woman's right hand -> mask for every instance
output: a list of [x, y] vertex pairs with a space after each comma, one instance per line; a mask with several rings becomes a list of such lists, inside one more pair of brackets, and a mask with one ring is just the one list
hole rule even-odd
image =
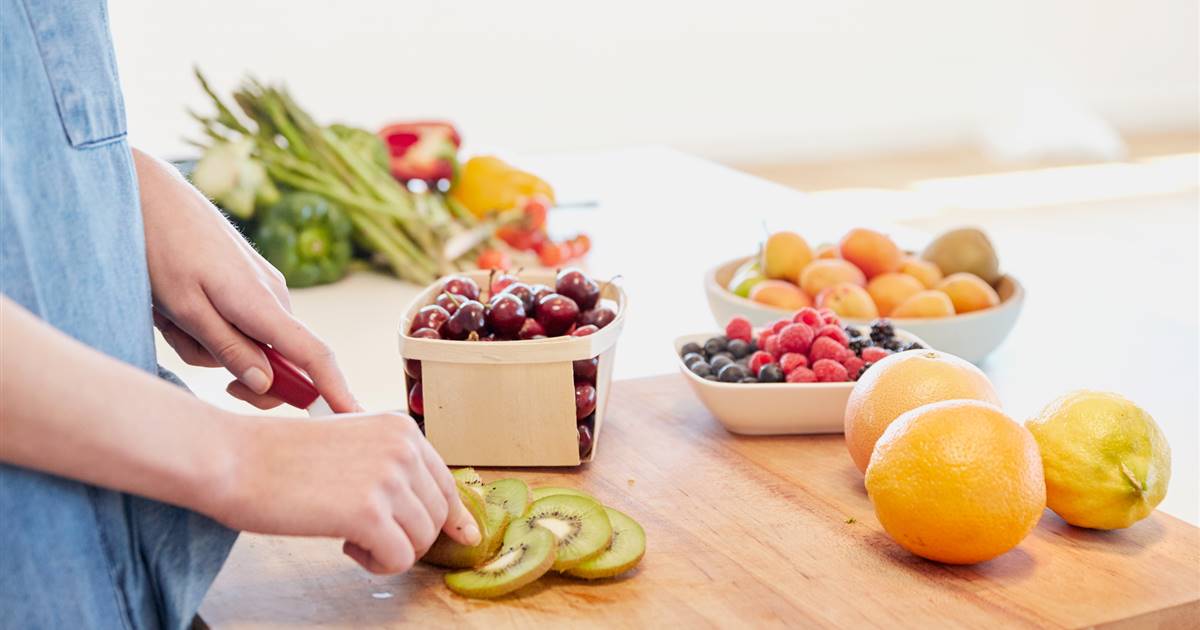
[[429, 549], [441, 531], [464, 545], [476, 545], [481, 537], [474, 519], [462, 503], [449, 470], [409, 416], [395, 413], [342, 415], [328, 420], [292, 420], [239, 417], [234, 424], [232, 446], [235, 454], [226, 487], [213, 494], [216, 505], [204, 510], [229, 527], [268, 534], [322, 536], [345, 538], [344, 552], [372, 573], [396, 573], [406, 571]]

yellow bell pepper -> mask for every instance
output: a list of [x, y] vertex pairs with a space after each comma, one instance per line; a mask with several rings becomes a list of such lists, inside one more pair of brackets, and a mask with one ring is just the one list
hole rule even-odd
[[481, 217], [487, 214], [516, 208], [523, 198], [539, 195], [546, 197], [552, 205], [555, 196], [552, 187], [543, 180], [532, 174], [515, 168], [495, 156], [479, 156], [470, 158], [462, 168], [450, 191], [450, 195], [477, 216]]

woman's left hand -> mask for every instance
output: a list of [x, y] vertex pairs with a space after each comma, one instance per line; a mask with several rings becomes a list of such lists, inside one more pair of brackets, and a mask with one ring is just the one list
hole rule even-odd
[[270, 344], [311, 376], [318, 390], [336, 413], [361, 410], [351, 393], [329, 347], [291, 313], [289, 295], [282, 275], [260, 256], [199, 191], [181, 177], [172, 166], [133, 148], [140, 191], [155, 324], [183, 360], [191, 365], [227, 368], [237, 379], [228, 386], [229, 394], [262, 408], [274, 407], [282, 402], [266, 394], [272, 380], [272, 370], [265, 356], [250, 338]]

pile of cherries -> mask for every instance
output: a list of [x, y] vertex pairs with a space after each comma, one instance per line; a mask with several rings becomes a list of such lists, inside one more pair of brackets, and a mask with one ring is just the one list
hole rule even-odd
[[[553, 289], [543, 284], [529, 284], [508, 273], [495, 274], [490, 280], [486, 299], [481, 299], [481, 288], [468, 276], [453, 276], [446, 279], [433, 303], [422, 307], [414, 316], [408, 335], [415, 338], [489, 342], [547, 339], [551, 337], [591, 335], [616, 319], [615, 307], [600, 299], [601, 287], [577, 268], [559, 270]], [[598, 357], [574, 361], [575, 404], [580, 456], [587, 457], [592, 448], [597, 397], [596, 384]], [[405, 362], [405, 372], [409, 379], [408, 409], [424, 430], [424, 412], [420, 361], [408, 358]]]

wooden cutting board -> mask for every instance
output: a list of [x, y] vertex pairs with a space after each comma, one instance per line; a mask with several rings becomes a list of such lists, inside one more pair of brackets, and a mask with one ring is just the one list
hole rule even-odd
[[214, 628], [308, 624], [339, 627], [422, 625], [432, 627], [593, 626], [615, 627], [794, 626], [1039, 627], [1197, 627], [1200, 619], [1200, 529], [1160, 512], [1123, 531], [1103, 532], [1073, 528], [1047, 510], [1036, 530], [1016, 549], [997, 559], [974, 566], [946, 566], [915, 557], [893, 544], [879, 525], [840, 436], [742, 437], [726, 433], [695, 399], [679, 375], [616, 382], [597, 461], [575, 470], [482, 471], [485, 480], [514, 475], [534, 485], [572, 485], [637, 518], [646, 529], [649, 549], [641, 566], [626, 577], [590, 584], [551, 575], [500, 601], [461, 599], [442, 586], [442, 570], [419, 566], [406, 575], [385, 577], [369, 575], [340, 554], [340, 541], [242, 536], [200, 612]]

